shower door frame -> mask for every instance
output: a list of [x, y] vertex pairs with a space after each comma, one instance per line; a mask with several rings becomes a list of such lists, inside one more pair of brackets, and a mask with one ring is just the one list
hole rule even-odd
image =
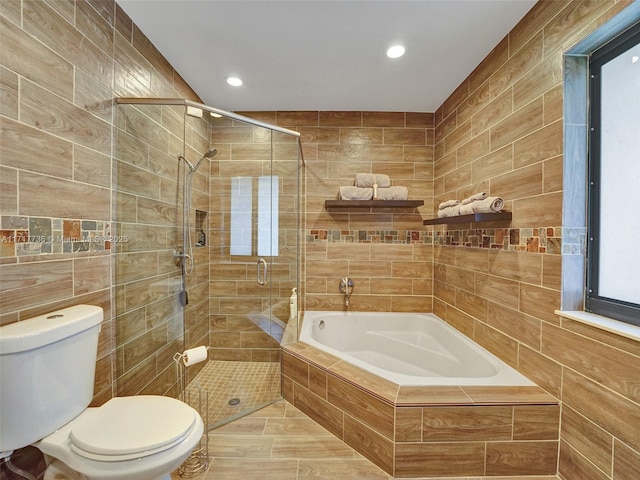
[[156, 98], [119, 97], [115, 99], [116, 104], [159, 105], [192, 107], [204, 111], [253, 125], [265, 128], [274, 131], [295, 137], [299, 139], [301, 135], [299, 132], [265, 122], [232, 112], [213, 107], [200, 103], [185, 99], [173, 98], [164, 98], [162, 97]]

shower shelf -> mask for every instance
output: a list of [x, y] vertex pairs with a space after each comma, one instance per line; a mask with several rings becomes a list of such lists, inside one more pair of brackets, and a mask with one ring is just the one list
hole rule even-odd
[[423, 225], [455, 224], [464, 223], [498, 222], [512, 221], [512, 212], [502, 212], [500, 213], [479, 213], [449, 217], [437, 218], [423, 220]]
[[325, 200], [325, 209], [330, 209], [369, 208], [416, 208], [425, 204], [423, 200]]

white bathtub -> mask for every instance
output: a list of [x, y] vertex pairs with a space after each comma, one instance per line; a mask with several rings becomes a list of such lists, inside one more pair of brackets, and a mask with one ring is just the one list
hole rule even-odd
[[399, 385], [413, 386], [446, 385], [474, 386], [478, 385], [509, 386], [528, 386], [536, 385], [514, 369], [433, 314], [381, 312], [348, 312], [308, 311], [304, 313], [300, 340]]

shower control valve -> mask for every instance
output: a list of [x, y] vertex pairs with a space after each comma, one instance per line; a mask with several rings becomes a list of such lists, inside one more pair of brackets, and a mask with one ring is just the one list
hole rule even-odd
[[179, 267], [182, 267], [184, 263], [186, 265], [187, 260], [192, 261], [193, 261], [192, 257], [187, 253], [185, 253], [183, 248], [181, 247], [183, 246], [176, 246], [176, 247], [173, 254], [174, 264]]

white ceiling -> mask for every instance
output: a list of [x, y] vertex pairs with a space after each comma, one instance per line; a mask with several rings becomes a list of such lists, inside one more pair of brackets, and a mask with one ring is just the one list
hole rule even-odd
[[[435, 111], [534, 4], [536, 0], [116, 0], [120, 5], [207, 105], [231, 111], [302, 110]], [[406, 46], [406, 55], [394, 61], [386, 57], [386, 49], [395, 42]], [[244, 85], [238, 88], [227, 86], [225, 77], [232, 74], [242, 77]]]

